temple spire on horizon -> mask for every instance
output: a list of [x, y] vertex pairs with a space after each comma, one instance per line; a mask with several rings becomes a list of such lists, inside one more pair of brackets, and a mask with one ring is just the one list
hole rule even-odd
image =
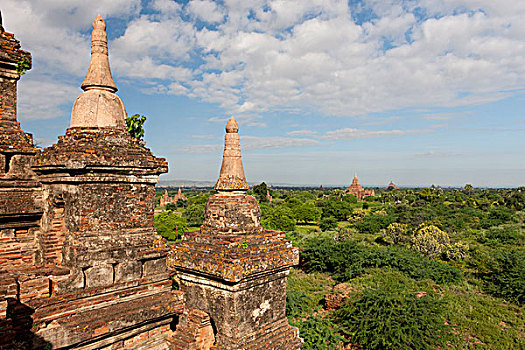
[[244, 192], [249, 189], [245, 176], [242, 162], [240, 144], [239, 132], [239, 127], [233, 115], [229, 120], [226, 125], [225, 144], [222, 164], [220, 172], [219, 178], [214, 188], [219, 191], [242, 191]]

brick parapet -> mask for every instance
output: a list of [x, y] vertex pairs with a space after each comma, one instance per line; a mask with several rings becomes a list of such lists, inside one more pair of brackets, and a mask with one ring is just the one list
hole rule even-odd
[[145, 145], [144, 141], [131, 136], [127, 130], [113, 127], [105, 128], [69, 128], [64, 136], [61, 136], [55, 145], [45, 148], [43, 152], [36, 157], [33, 169], [43, 175], [50, 173], [73, 172], [77, 175], [96, 172], [110, 175], [115, 174], [140, 176], [145, 175], [158, 175], [167, 171], [167, 162], [162, 158], [156, 158]]
[[299, 254], [298, 249], [293, 247], [289, 241], [284, 240], [284, 233], [276, 231], [263, 231], [259, 234], [233, 235], [215, 235], [193, 231], [185, 234], [181, 241], [170, 246], [171, 250], [168, 260], [168, 266], [174, 269], [187, 270], [221, 279], [230, 282], [238, 282], [255, 274], [260, 274], [275, 270], [288, 269], [292, 266], [297, 265], [299, 261]]

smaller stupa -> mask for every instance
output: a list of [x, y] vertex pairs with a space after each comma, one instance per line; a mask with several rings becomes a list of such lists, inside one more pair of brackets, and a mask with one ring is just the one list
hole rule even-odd
[[[248, 187], [242, 164], [238, 124], [232, 116], [226, 125], [225, 146], [219, 178], [215, 186], [217, 193], [209, 198], [205, 210], [204, 222], [199, 231], [186, 232], [180, 242], [174, 244], [169, 264], [176, 272], [185, 295], [185, 311], [173, 339], [175, 349], [195, 349], [187, 344], [202, 343], [215, 344], [212, 348], [236, 350], [246, 349], [287, 350], [297, 350], [303, 345], [296, 328], [289, 325], [285, 315], [286, 280], [290, 267], [298, 263], [298, 250], [285, 240], [283, 232], [266, 230], [260, 224], [261, 210], [256, 199], [246, 193]], [[213, 336], [206, 330], [206, 340], [198, 335], [203, 324], [213, 324]], [[190, 322], [198, 316], [199, 322]]]

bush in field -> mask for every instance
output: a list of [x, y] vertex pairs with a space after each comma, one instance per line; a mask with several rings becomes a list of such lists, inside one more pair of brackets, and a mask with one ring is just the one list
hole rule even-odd
[[371, 210], [370, 209], [366, 209], [358, 208], [354, 210], [347, 218], [349, 222], [354, 224], [363, 220], [363, 218], [369, 215]]
[[444, 315], [447, 307], [432, 290], [422, 291], [417, 289], [411, 281], [398, 273], [389, 272], [383, 275], [382, 281], [375, 286], [365, 289], [360, 296], [347, 300], [340, 309], [336, 312], [337, 320], [345, 327], [348, 332], [353, 334], [351, 341], [360, 345], [365, 349], [394, 349], [398, 350], [411, 349], [427, 349], [446, 348], [447, 342], [453, 339], [452, 327], [445, 325]]
[[423, 255], [432, 258], [439, 256], [444, 251], [446, 247], [450, 242], [448, 234], [440, 229], [434, 225], [426, 225], [424, 224], [419, 227], [414, 235], [411, 240], [411, 247], [418, 252]]
[[400, 244], [407, 243], [410, 238], [410, 228], [408, 224], [393, 223], [389, 225], [383, 231], [383, 238], [388, 242], [394, 244]]
[[341, 327], [336, 324], [329, 319], [318, 316], [312, 316], [308, 318], [291, 324], [299, 328], [300, 337], [304, 339], [304, 343], [301, 349], [304, 350], [337, 350], [342, 348], [337, 345], [344, 343], [346, 339], [339, 334], [341, 331]]
[[481, 272], [481, 277], [484, 282], [484, 289], [493, 295], [518, 304], [523, 304], [525, 300], [525, 251], [517, 249], [504, 249], [490, 252], [485, 267]]
[[481, 226], [484, 228], [490, 228], [490, 227], [512, 222], [512, 219], [514, 214], [514, 210], [504, 207], [497, 207], [490, 209], [487, 217], [481, 220]]
[[446, 245], [443, 253], [443, 257], [448, 260], [462, 260], [468, 257], [469, 246], [468, 243], [458, 242], [450, 244]]
[[390, 247], [386, 249], [382, 248], [365, 248], [350, 240], [336, 242], [330, 238], [312, 238], [305, 243], [302, 255], [306, 270], [310, 272], [324, 272], [331, 273], [338, 281], [346, 281], [364, 274], [367, 268], [374, 267], [391, 267], [416, 280], [430, 279], [441, 284], [458, 282], [463, 277], [459, 269], [444, 263], [435, 261], [422, 256], [415, 252], [404, 248]]
[[186, 220], [180, 215], [174, 213], [168, 210], [161, 213], [155, 216], [155, 226], [159, 234], [163, 237], [169, 240], [175, 240], [179, 238], [188, 228]]
[[265, 228], [274, 230], [285, 231], [293, 231], [295, 228], [296, 222], [293, 216], [293, 212], [289, 207], [282, 205], [274, 207], [261, 206], [262, 213], [261, 218], [261, 223]]
[[495, 227], [492, 227], [484, 232], [485, 233], [476, 239], [481, 243], [485, 244], [492, 247], [497, 247], [509, 245], [522, 245], [525, 240], [525, 235], [522, 228], [521, 224], [508, 224]]
[[320, 222], [319, 226], [322, 231], [326, 231], [333, 230], [337, 227], [338, 221], [333, 217], [325, 217], [321, 219]]
[[384, 229], [397, 220], [394, 215], [384, 215], [383, 212], [378, 214], [374, 213], [371, 215], [366, 216], [359, 222], [355, 223], [355, 226], [359, 232], [367, 234], [374, 234], [378, 233], [383, 229]]

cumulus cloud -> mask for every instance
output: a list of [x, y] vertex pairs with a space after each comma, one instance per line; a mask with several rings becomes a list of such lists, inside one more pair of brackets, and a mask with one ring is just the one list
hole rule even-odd
[[19, 87], [20, 95], [19, 93], [18, 104], [19, 115], [22, 114], [22, 120], [46, 119], [50, 119], [69, 114], [71, 110], [65, 110], [64, 105], [72, 104], [76, 97], [80, 94], [81, 90], [77, 87], [69, 84], [57, 82], [52, 82], [38, 79], [26, 80], [25, 79], [20, 82]]
[[300, 111], [317, 110], [327, 115], [352, 116], [410, 108], [447, 107], [475, 105], [507, 98], [525, 89], [525, 2], [512, 0], [493, 1], [489, 0], [370, 0], [349, 3], [337, 0], [226, 0], [219, 2], [207, 0], [192, 0], [185, 4], [164, 0], [141, 1], [137, 0], [102, 0], [91, 2], [73, 2], [65, 0], [4, 0], [5, 27], [13, 31], [37, 57], [35, 68], [40, 64], [49, 72], [55, 70], [78, 76], [85, 74], [89, 56], [89, 28], [95, 13], [124, 19], [125, 27], [121, 34], [110, 43], [111, 64], [120, 79], [130, 78], [151, 86], [143, 91], [187, 96], [218, 104], [228, 113], [243, 114], [289, 110]]
[[217, 5], [214, 1], [204, 0], [192, 0], [186, 5], [186, 10], [193, 16], [203, 21], [213, 23], [222, 21], [225, 15], [223, 8]]

